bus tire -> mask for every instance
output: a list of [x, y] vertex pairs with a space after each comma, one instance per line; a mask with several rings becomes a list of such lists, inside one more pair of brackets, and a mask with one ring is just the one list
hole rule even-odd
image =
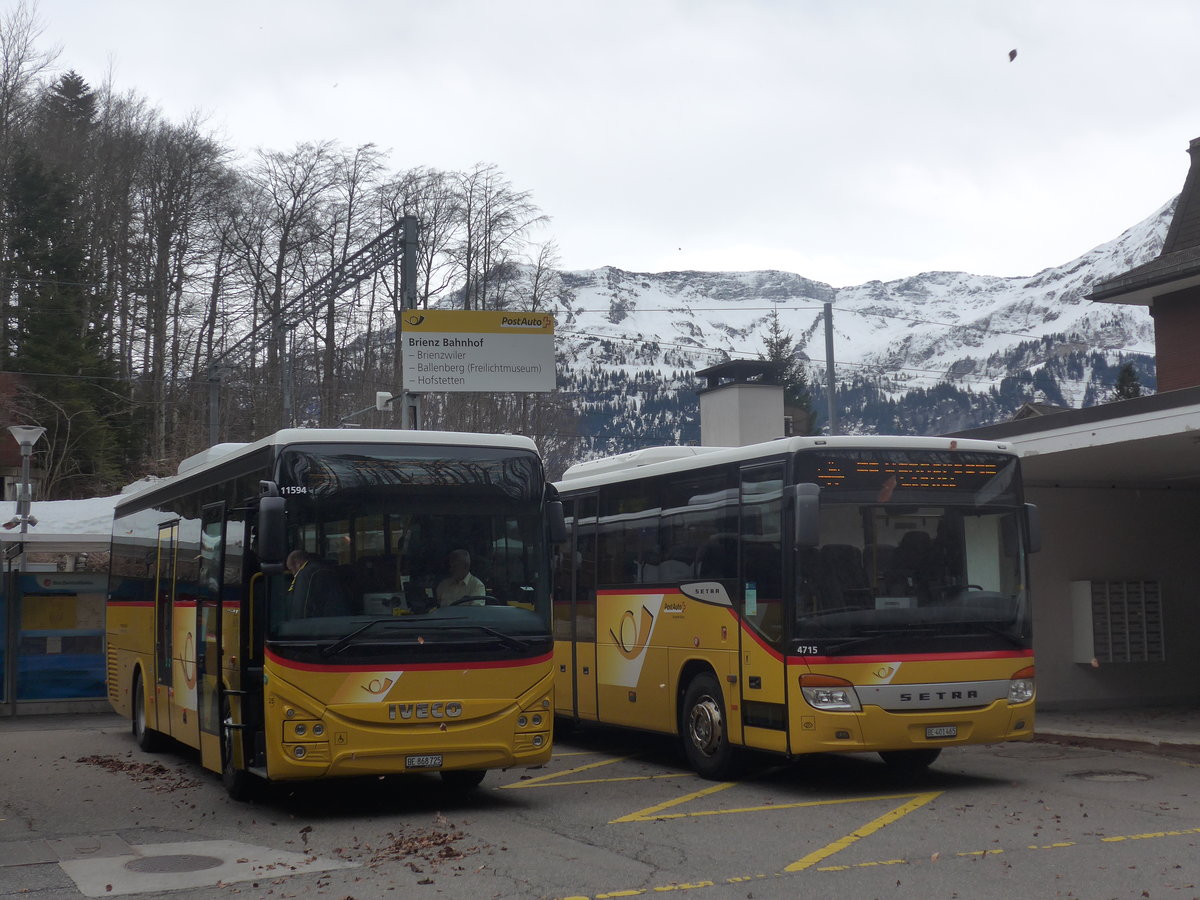
[[236, 732], [233, 727], [231, 706], [227, 696], [222, 698], [221, 709], [220, 737], [221, 747], [222, 781], [228, 796], [235, 801], [246, 801], [250, 796], [253, 784], [253, 776], [244, 769], [237, 769], [234, 764], [233, 743]]
[[152, 753], [160, 751], [163, 747], [164, 741], [164, 736], [156, 730], [149, 727], [147, 719], [147, 707], [144, 683], [140, 670], [135, 676], [132, 692], [133, 709], [131, 730], [137, 744], [142, 751]]
[[893, 770], [902, 773], [914, 773], [926, 770], [939, 756], [942, 748], [921, 748], [917, 749], [894, 751], [885, 751], [878, 753], [884, 762]]
[[487, 770], [478, 770], [461, 769], [457, 770], [442, 770], [440, 774], [444, 784], [452, 790], [471, 790], [479, 786], [486, 776]]
[[722, 780], [732, 774], [736, 761], [736, 752], [729, 740], [723, 697], [719, 684], [712, 674], [702, 673], [691, 680], [684, 695], [680, 718], [680, 736], [684, 752], [690, 765], [705, 779]]

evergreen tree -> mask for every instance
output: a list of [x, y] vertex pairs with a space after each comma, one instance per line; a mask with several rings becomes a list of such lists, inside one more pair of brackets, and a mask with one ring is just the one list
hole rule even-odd
[[793, 433], [799, 435], [817, 434], [816, 416], [806, 370], [791, 333], [783, 330], [777, 307], [772, 311], [767, 332], [764, 337], [764, 350], [759, 359], [776, 363], [780, 366], [784, 395], [785, 414], [792, 417]]
[[1109, 399], [1115, 401], [1135, 398], [1142, 396], [1142, 387], [1135, 369], [1132, 363], [1126, 363], [1119, 369], [1116, 385]]
[[22, 377], [23, 390], [16, 411], [23, 419], [45, 426], [52, 455], [46, 467], [46, 493], [55, 497], [88, 496], [121, 483], [114, 452], [114, 396], [110, 379], [114, 372], [106, 361], [108, 340], [93, 320], [95, 276], [90, 261], [87, 216], [71, 161], [85, 154], [86, 124], [91, 121], [92, 105], [75, 81], [65, 75], [41, 108], [40, 134], [60, 138], [53, 155], [27, 145], [17, 155], [2, 197], [9, 229], [8, 257], [0, 265], [0, 276], [12, 285], [17, 313], [11, 360]]

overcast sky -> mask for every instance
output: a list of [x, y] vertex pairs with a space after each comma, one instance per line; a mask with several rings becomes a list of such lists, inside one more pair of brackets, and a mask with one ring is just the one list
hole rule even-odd
[[347, 146], [370, 142], [390, 151], [392, 167], [466, 168], [477, 162], [494, 163], [552, 219], [541, 239], [557, 239], [565, 269], [615, 266], [632, 271], [781, 269], [840, 286], [942, 269], [1001, 276], [1026, 275], [1070, 260], [1149, 215], [1179, 191], [1188, 168], [1187, 145], [1200, 134], [1200, 4], [1193, 0], [1003, 0], [844, 0], [528, 0], [205, 0], [39, 0], [45, 43], [61, 45], [60, 63], [99, 85], [111, 70], [117, 88], [136, 90], [174, 119], [201, 110], [217, 133], [238, 150], [287, 150], [304, 141], [335, 139]]

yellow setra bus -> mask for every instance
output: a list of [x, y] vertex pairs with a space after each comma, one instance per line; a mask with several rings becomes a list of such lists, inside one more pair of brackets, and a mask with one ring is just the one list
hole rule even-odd
[[820, 437], [783, 439], [741, 448], [654, 448], [573, 466], [558, 485], [570, 537], [558, 559], [555, 598], [556, 713], [564, 724], [595, 722], [678, 734], [690, 763], [707, 778], [728, 776], [740, 747], [785, 754], [875, 751], [894, 767], [925, 768], [947, 746], [1029, 739], [1034, 731], [1034, 675], [1027, 555], [1039, 543], [1036, 510], [1023, 501], [1018, 458], [1005, 444], [936, 438]]
[[[229, 793], [240, 797], [258, 777], [271, 781], [436, 771], [451, 785], [473, 787], [489, 768], [545, 762], [550, 755], [553, 691], [549, 541], [562, 539], [562, 513], [533, 442], [524, 437], [384, 430], [288, 429], [249, 445], [221, 445], [182, 463], [178, 475], [123, 498], [115, 509], [106, 625], [108, 695], [144, 750], [157, 749], [166, 736], [199, 750], [203, 766], [222, 774]], [[469, 557], [470, 573], [451, 570]]]

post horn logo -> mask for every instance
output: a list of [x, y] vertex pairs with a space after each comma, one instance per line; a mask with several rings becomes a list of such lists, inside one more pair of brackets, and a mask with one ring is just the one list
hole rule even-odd
[[381, 678], [374, 678], [367, 684], [361, 686], [363, 690], [369, 693], [377, 695], [386, 694], [395, 682], [392, 678], [386, 677]]
[[405, 317], [404, 320], [405, 324], [414, 327], [418, 326], [424, 322], [426, 317], [422, 314], [416, 313], [411, 313]]
[[643, 605], [641, 612], [641, 620], [639, 625], [634, 613], [629, 610], [625, 610], [618, 628], [619, 634], [610, 629], [610, 634], [614, 639], [619, 653], [628, 660], [632, 660], [638, 656], [645, 650], [653, 623], [654, 617]]

